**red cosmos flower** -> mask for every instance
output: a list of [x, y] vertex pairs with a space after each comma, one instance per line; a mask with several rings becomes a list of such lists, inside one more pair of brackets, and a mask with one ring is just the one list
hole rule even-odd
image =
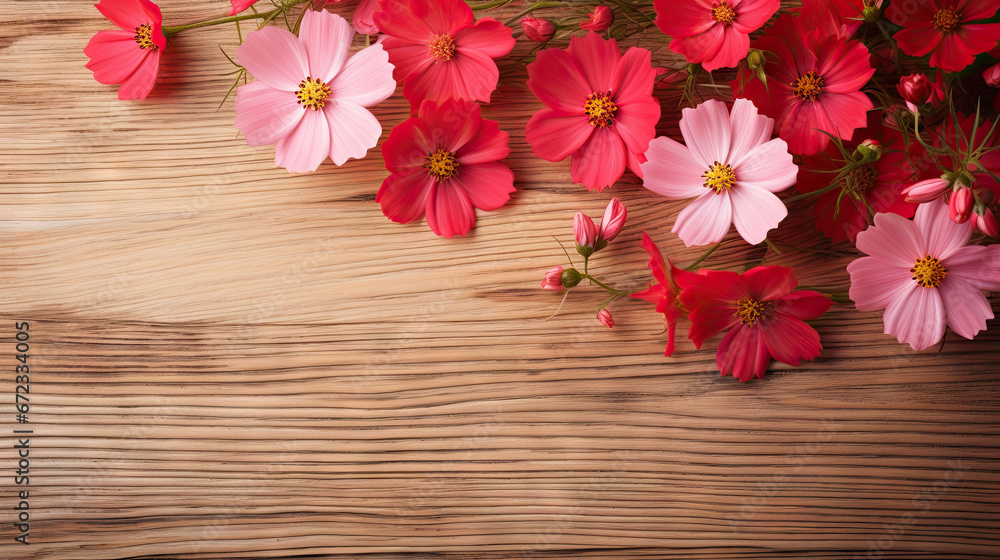
[[482, 119], [479, 104], [450, 100], [440, 103], [428, 99], [420, 107], [416, 116], [396, 126], [381, 146], [386, 166], [392, 174], [383, 181], [376, 197], [385, 215], [395, 222], [408, 224], [426, 214], [428, 225], [436, 234], [449, 238], [467, 233], [476, 223], [475, 209], [494, 210], [506, 203], [513, 190], [513, 172], [499, 161], [509, 154], [507, 133], [500, 130], [496, 121]]
[[791, 269], [778, 266], [758, 266], [742, 274], [726, 271], [702, 270], [697, 274], [679, 277], [681, 303], [688, 309], [691, 322], [689, 337], [699, 349], [708, 338], [731, 327], [717, 349], [717, 365], [722, 375], [730, 375], [742, 381], [763, 377], [771, 358], [796, 367], [803, 360], [811, 360], [818, 356], [822, 348], [818, 333], [803, 321], [816, 318], [824, 314], [834, 302], [816, 291], [792, 291], [798, 283]]
[[[810, 29], [793, 16], [785, 15], [752, 46], [768, 53], [766, 68], [767, 84], [753, 78], [745, 68], [730, 85], [737, 96], [749, 98], [765, 114], [775, 119], [780, 138], [785, 139], [791, 152], [808, 155], [822, 151], [831, 140], [824, 132], [849, 140], [856, 129], [865, 126], [867, 112], [873, 108], [871, 100], [860, 90], [874, 73], [869, 61], [869, 53], [860, 41], [848, 41], [838, 34], [829, 34], [818, 27]], [[746, 83], [740, 92], [741, 83]]]
[[669, 48], [684, 56], [689, 63], [700, 63], [707, 72], [724, 67], [734, 67], [746, 56], [750, 45], [749, 34], [762, 26], [780, 8], [780, 0], [690, 0], [679, 2], [675, 0], [653, 0], [657, 16], [655, 23], [662, 32], [673, 37]]
[[529, 40], [537, 42], [546, 42], [554, 36], [555, 32], [555, 26], [550, 20], [535, 18], [530, 15], [521, 20], [521, 26], [523, 31]]
[[916, 114], [920, 105], [928, 104], [939, 105], [945, 98], [945, 93], [942, 72], [937, 72], [936, 81], [932, 84], [925, 74], [919, 73], [902, 76], [896, 87], [897, 91], [903, 99], [908, 109]]
[[394, 79], [403, 83], [404, 93], [415, 112], [425, 98], [441, 102], [447, 99], [489, 102], [498, 80], [499, 72], [494, 60], [509, 53], [515, 43], [511, 29], [491, 18], [475, 20], [472, 9], [462, 0], [382, 0], [379, 11], [374, 16], [375, 25], [387, 37], [381, 42], [395, 68]]
[[86, 67], [94, 72], [95, 79], [102, 84], [121, 83], [118, 94], [119, 100], [136, 99], [145, 99], [154, 86], [157, 75], [160, 56], [167, 43], [162, 33], [162, 17], [159, 7], [148, 0], [101, 0], [96, 6], [98, 10], [121, 30], [106, 30], [98, 32], [84, 48], [84, 52], [90, 59]]
[[905, 27], [894, 35], [899, 48], [908, 55], [919, 57], [931, 53], [930, 65], [946, 71], [960, 71], [973, 62], [975, 55], [995, 49], [1000, 38], [1000, 23], [985, 23], [975, 24], [971, 22], [992, 17], [1000, 7], [996, 0], [922, 0], [915, 2], [893, 2], [887, 10], [887, 15], [893, 23]]
[[591, 31], [601, 32], [607, 29], [614, 21], [614, 16], [612, 11], [607, 6], [599, 5], [588, 15], [588, 19], [580, 23], [580, 28]]
[[678, 302], [678, 296], [680, 292], [678, 285], [679, 279], [695, 275], [691, 273], [677, 268], [668, 260], [664, 258], [657, 246], [647, 234], [643, 231], [642, 247], [649, 253], [648, 266], [657, 284], [649, 284], [647, 289], [631, 294], [630, 297], [644, 300], [656, 305], [656, 312], [664, 314], [667, 337], [665, 356], [670, 357], [674, 350], [675, 331], [677, 321], [684, 313]]
[[[864, 231], [868, 227], [869, 207], [876, 212], [894, 213], [911, 219], [918, 205], [906, 201], [902, 191], [912, 183], [914, 174], [906, 155], [900, 134], [896, 131], [882, 126], [878, 119], [881, 112], [870, 113], [870, 127], [856, 131], [855, 138], [871, 136], [879, 137], [884, 148], [881, 158], [857, 168], [839, 182], [841, 188], [819, 195], [815, 207], [815, 228], [835, 242], [849, 240], [854, 243], [859, 232]], [[828, 187], [838, 173], [830, 173], [841, 164], [833, 162], [842, 155], [832, 143], [822, 154], [804, 157], [799, 171], [796, 189], [803, 193], [812, 192]], [[849, 153], [857, 146], [858, 142], [844, 144]]]
[[655, 134], [655, 126], [660, 116], [660, 104], [652, 95], [655, 73], [651, 65], [651, 56], [648, 50], [632, 46], [622, 57], [615, 39], [605, 40], [590, 31], [584, 38], [572, 37], [567, 49], [550, 48], [539, 52], [536, 60], [528, 65], [528, 87], [547, 107], [534, 114], [527, 124], [526, 137], [536, 155], [550, 161], [559, 161], [571, 156], [571, 176], [573, 181], [599, 191], [611, 185], [623, 175], [626, 166], [641, 177], [640, 164], [645, 161], [643, 155]]

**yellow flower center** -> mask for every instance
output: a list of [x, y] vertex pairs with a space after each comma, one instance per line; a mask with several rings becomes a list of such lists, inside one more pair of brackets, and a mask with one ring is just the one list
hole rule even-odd
[[435, 182], [449, 179], [457, 175], [457, 168], [459, 164], [456, 160], [456, 153], [440, 149], [435, 152], [428, 154], [427, 160], [423, 166], [427, 171], [429, 175], [435, 178]]
[[617, 105], [612, 101], [610, 91], [606, 93], [593, 93], [587, 98], [584, 108], [584, 112], [588, 117], [588, 121], [591, 126], [602, 128], [606, 128], [612, 126], [615, 121], [615, 116], [618, 109]]
[[920, 285], [926, 288], [938, 288], [947, 274], [947, 270], [937, 258], [927, 255], [926, 257], [916, 260], [915, 264], [910, 270], [913, 279]]
[[298, 99], [297, 103], [303, 106], [304, 109], [318, 110], [324, 107], [326, 101], [332, 93], [331, 88], [320, 80], [308, 77], [299, 83], [299, 90], [296, 94]]
[[734, 170], [729, 164], [725, 164], [715, 161], [712, 167], [701, 175], [705, 178], [704, 187], [713, 189], [717, 195], [722, 193], [720, 192], [726, 191], [733, 187], [736, 179]]
[[139, 45], [140, 49], [147, 50], [157, 50], [158, 46], [152, 41], [152, 30], [150, 24], [142, 24], [134, 29], [136, 34], [134, 37], [135, 42]]
[[726, 2], [723, 2], [712, 8], [712, 18], [716, 21], [725, 24], [730, 24], [736, 19], [736, 13], [732, 6]]
[[748, 298], [743, 298], [737, 304], [736, 316], [738, 316], [743, 324], [753, 327], [762, 316], [765, 310], [768, 306], [768, 303], [759, 300]]
[[944, 8], [937, 11], [934, 15], [932, 21], [932, 25], [939, 30], [943, 32], [947, 32], [951, 31], [957, 26], [961, 19], [961, 14], [949, 8]]
[[455, 41], [448, 35], [440, 35], [435, 40], [430, 43], [430, 53], [437, 61], [448, 61], [454, 56], [456, 49]]
[[793, 87], [793, 95], [799, 99], [813, 101], [822, 91], [822, 87], [824, 83], [823, 77], [819, 76], [813, 71], [808, 71], [794, 82], [791, 84]]

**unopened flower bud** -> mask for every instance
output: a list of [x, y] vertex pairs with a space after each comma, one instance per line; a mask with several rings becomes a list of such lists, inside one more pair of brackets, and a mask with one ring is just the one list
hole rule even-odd
[[563, 287], [568, 288], [573, 288], [577, 286], [584, 277], [574, 268], [569, 268], [562, 271], [561, 278]]
[[861, 160], [860, 163], [869, 163], [877, 161], [882, 156], [882, 146], [878, 141], [871, 139], [866, 139], [855, 148], [855, 155]]
[[596, 250], [597, 236], [598, 235], [597, 228], [592, 219], [582, 212], [577, 212], [574, 218], [574, 232], [577, 250], [583, 257], [588, 257]]
[[554, 36], [555, 30], [555, 26], [550, 20], [536, 18], [529, 16], [521, 20], [521, 27], [525, 34], [531, 41], [540, 42], [545, 42], [549, 40]]
[[598, 32], [606, 30], [614, 21], [614, 15], [608, 6], [601, 5], [594, 8], [594, 11], [587, 15], [588, 19], [579, 25], [583, 29]]
[[950, 187], [950, 182], [943, 178], [942, 177], [921, 181], [903, 189], [902, 194], [904, 195], [907, 202], [916, 203], [923, 203], [931, 201], [943, 195]]
[[750, 49], [746, 57], [747, 63], [750, 69], [756, 69], [762, 67], [766, 64], [766, 57], [762, 50], [756, 49]]
[[916, 113], [919, 106], [929, 102], [934, 92], [932, 85], [930, 81], [924, 73], [916, 73], [902, 77], [896, 87], [898, 92], [905, 102], [910, 111]]
[[627, 211], [625, 207], [621, 202], [619, 198], [615, 197], [609, 203], [601, 220], [598, 235], [598, 245], [603, 241], [605, 245], [619, 235], [625, 223], [627, 216]]
[[983, 72], [983, 77], [986, 83], [991, 87], [1000, 88], [1000, 63], [997, 64], [987, 69]]
[[547, 271], [544, 276], [541, 286], [544, 289], [549, 290], [558, 291], [563, 289], [562, 275], [564, 270], [562, 266], [556, 266]]
[[975, 198], [972, 189], [967, 186], [963, 186], [952, 192], [949, 201], [949, 215], [952, 220], [957, 223], [966, 223], [970, 218], [975, 201]]
[[598, 312], [597, 317], [600, 323], [601, 323], [609, 328], [614, 328], [614, 321], [612, 315], [607, 309], [603, 309]]
[[1000, 238], [1000, 224], [992, 210], [986, 207], [981, 215], [973, 211], [970, 217], [970, 221], [973, 222], [973, 226], [981, 232], [986, 235], [993, 238]]
[[879, 18], [880, 13], [880, 9], [875, 6], [866, 6], [862, 11], [863, 20], [868, 23], [872, 23], [876, 22]]

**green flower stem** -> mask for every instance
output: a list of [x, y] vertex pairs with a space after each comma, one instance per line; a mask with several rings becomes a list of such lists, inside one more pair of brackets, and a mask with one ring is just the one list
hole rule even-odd
[[614, 294], [618, 297], [628, 295], [632, 292], [624, 290], [617, 290], [603, 283], [598, 280], [593, 276], [585, 273], [581, 276], [588, 279], [600, 287], [604, 289], [610, 293]]
[[542, 9], [562, 6], [565, 2], [553, 1], [540, 1], [523, 10], [514, 16], [504, 21], [504, 25], [510, 26], [522, 17], [536, 10]]
[[504, 5], [508, 4], [513, 0], [494, 0], [494, 1], [481, 4], [473, 5], [470, 4], [471, 10], [476, 11], [487, 10], [504, 6]]
[[692, 271], [701, 263], [714, 253], [723, 243], [723, 241], [720, 241], [708, 249], [708, 250], [692, 263], [685, 268], [686, 271]]
[[222, 17], [184, 25], [176, 26], [162, 26], [162, 33], [166, 39], [180, 32], [185, 30], [237, 22], [254, 19], [269, 19], [278, 14], [300, 4], [306, 3], [311, 0], [286, 0], [282, 6], [270, 11]]

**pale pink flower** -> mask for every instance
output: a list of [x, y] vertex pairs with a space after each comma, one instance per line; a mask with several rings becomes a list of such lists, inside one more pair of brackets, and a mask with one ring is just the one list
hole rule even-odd
[[940, 197], [946, 192], [951, 189], [951, 183], [942, 177], [938, 177], [918, 182], [903, 189], [902, 192], [907, 202], [920, 203], [929, 202]]
[[658, 137], [651, 142], [645, 154], [648, 161], [641, 165], [645, 188], [671, 199], [696, 198], [678, 215], [673, 230], [687, 246], [711, 244], [722, 240], [733, 224], [747, 243], [758, 244], [764, 240], [769, 230], [775, 228], [788, 213], [784, 205], [775, 194], [795, 184], [798, 169], [784, 140], [771, 138], [774, 120], [759, 114], [753, 103], [746, 99], [736, 99], [731, 112], [722, 101], [708, 100], [694, 109], [684, 108], [679, 127], [687, 146], [666, 137]]
[[627, 211], [625, 207], [616, 196], [609, 203], [601, 220], [598, 235], [598, 242], [608, 242], [614, 239], [622, 230], [627, 218]]
[[972, 189], [967, 186], [961, 186], [950, 195], [949, 200], [949, 214], [951, 219], [956, 222], [961, 223], [967, 222], [972, 214], [975, 198]]
[[381, 102], [390, 96], [396, 88], [387, 54], [379, 44], [365, 48], [349, 58], [354, 31], [343, 17], [329, 12], [308, 10], [303, 16], [298, 37], [286, 30], [271, 26], [248, 33], [245, 42], [236, 50], [236, 58], [257, 80], [239, 87], [237, 92], [235, 125], [246, 137], [248, 144], [257, 146], [277, 143], [275, 163], [291, 172], [312, 172], [329, 156], [337, 166], [352, 158], [361, 158], [377, 143], [382, 131], [380, 123], [366, 108]]
[[950, 220], [948, 206], [941, 198], [919, 206], [912, 221], [892, 213], [877, 213], [874, 218], [874, 226], [858, 234], [856, 247], [867, 255], [850, 263], [847, 268], [851, 276], [850, 297], [861, 311], [885, 310], [883, 317], [886, 332], [917, 351], [932, 346], [943, 338], [946, 325], [962, 337], [972, 339], [978, 332], [986, 329], [986, 321], [994, 316], [989, 303], [981, 290], [1000, 291], [1000, 245], [968, 246], [973, 227], [969, 222], [960, 224]]
[[597, 227], [591, 218], [582, 212], [577, 212], [574, 218], [574, 234], [578, 252], [585, 253], [588, 255], [594, 251], [596, 245], [598, 232]]

